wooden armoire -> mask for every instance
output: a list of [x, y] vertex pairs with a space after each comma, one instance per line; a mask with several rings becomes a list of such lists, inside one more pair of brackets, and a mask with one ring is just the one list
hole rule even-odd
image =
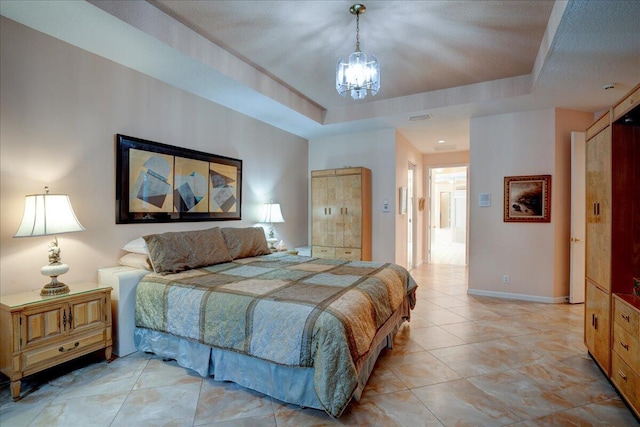
[[371, 193], [371, 170], [363, 167], [350, 167], [340, 169], [318, 170], [311, 172], [312, 227], [312, 256], [323, 258], [333, 258], [351, 260], [371, 260], [372, 253], [371, 244], [372, 240], [371, 233], [372, 212]]
[[640, 408], [640, 296], [634, 290], [634, 278], [640, 280], [640, 84], [586, 130], [586, 235], [585, 344], [590, 354], [638, 415]]

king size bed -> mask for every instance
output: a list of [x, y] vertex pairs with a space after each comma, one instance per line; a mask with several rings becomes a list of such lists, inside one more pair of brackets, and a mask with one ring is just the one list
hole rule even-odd
[[142, 278], [136, 287], [134, 339], [137, 349], [175, 360], [182, 366], [220, 381], [231, 381], [288, 403], [324, 410], [332, 417], [339, 417], [352, 399], [358, 399], [381, 351], [392, 344], [393, 337], [402, 323], [410, 318], [410, 311], [415, 305], [416, 284], [405, 269], [394, 264], [304, 257], [286, 253], [270, 254], [261, 228], [216, 228], [207, 230], [144, 236], [153, 270]]

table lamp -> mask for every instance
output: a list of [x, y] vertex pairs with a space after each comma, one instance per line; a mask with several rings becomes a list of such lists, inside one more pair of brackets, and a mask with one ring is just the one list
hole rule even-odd
[[260, 222], [263, 223], [269, 224], [269, 230], [267, 239], [266, 239], [269, 244], [269, 248], [273, 253], [277, 250], [274, 244], [278, 239], [274, 237], [274, 232], [273, 223], [283, 223], [285, 222], [280, 209], [280, 204], [276, 203], [267, 203], [264, 207], [264, 214]]
[[[14, 237], [26, 237], [47, 236], [86, 230], [79, 222], [72, 208], [68, 195], [60, 194], [49, 194], [49, 188], [45, 186], [45, 194], [26, 195], [23, 217], [20, 225]], [[43, 287], [40, 294], [44, 296], [50, 296], [64, 294], [69, 292], [69, 288], [66, 284], [59, 282], [57, 278], [69, 270], [69, 266], [61, 262], [60, 250], [56, 236], [53, 241], [49, 246], [49, 264], [41, 268], [42, 275], [51, 277], [51, 281]]]

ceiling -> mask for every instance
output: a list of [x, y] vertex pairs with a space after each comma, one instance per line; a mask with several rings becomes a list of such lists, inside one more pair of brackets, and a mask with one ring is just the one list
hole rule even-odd
[[[423, 153], [469, 150], [469, 118], [542, 108], [557, 107], [597, 113], [608, 107], [640, 81], [640, 1], [608, 0], [390, 1], [366, 1], [367, 12], [359, 18], [361, 49], [368, 54], [375, 54], [381, 65], [381, 88], [378, 94], [359, 101], [340, 97], [335, 89], [335, 67], [339, 57], [345, 58], [355, 49], [355, 17], [348, 12], [354, 1], [196, 1], [185, 0], [113, 1], [97, 0], [85, 2], [1, 2], [0, 14], [97, 54], [310, 140], [338, 134], [395, 128]], [[608, 83], [615, 83], [614, 89], [602, 89]], [[416, 116], [424, 120], [408, 120]]]

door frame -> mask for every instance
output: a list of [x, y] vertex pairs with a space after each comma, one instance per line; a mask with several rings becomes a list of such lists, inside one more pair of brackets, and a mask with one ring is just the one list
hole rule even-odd
[[571, 132], [571, 214], [570, 237], [570, 276], [569, 303], [584, 303], [585, 297], [586, 220], [586, 132]]
[[[408, 190], [407, 229], [407, 250], [410, 254], [411, 257], [407, 256], [408, 270], [410, 270], [417, 265], [416, 259], [417, 253], [417, 218], [418, 218], [415, 200], [416, 188], [416, 164], [408, 161], [408, 167], [407, 174], [412, 174], [411, 185]], [[411, 248], [408, 247], [410, 243]]]

